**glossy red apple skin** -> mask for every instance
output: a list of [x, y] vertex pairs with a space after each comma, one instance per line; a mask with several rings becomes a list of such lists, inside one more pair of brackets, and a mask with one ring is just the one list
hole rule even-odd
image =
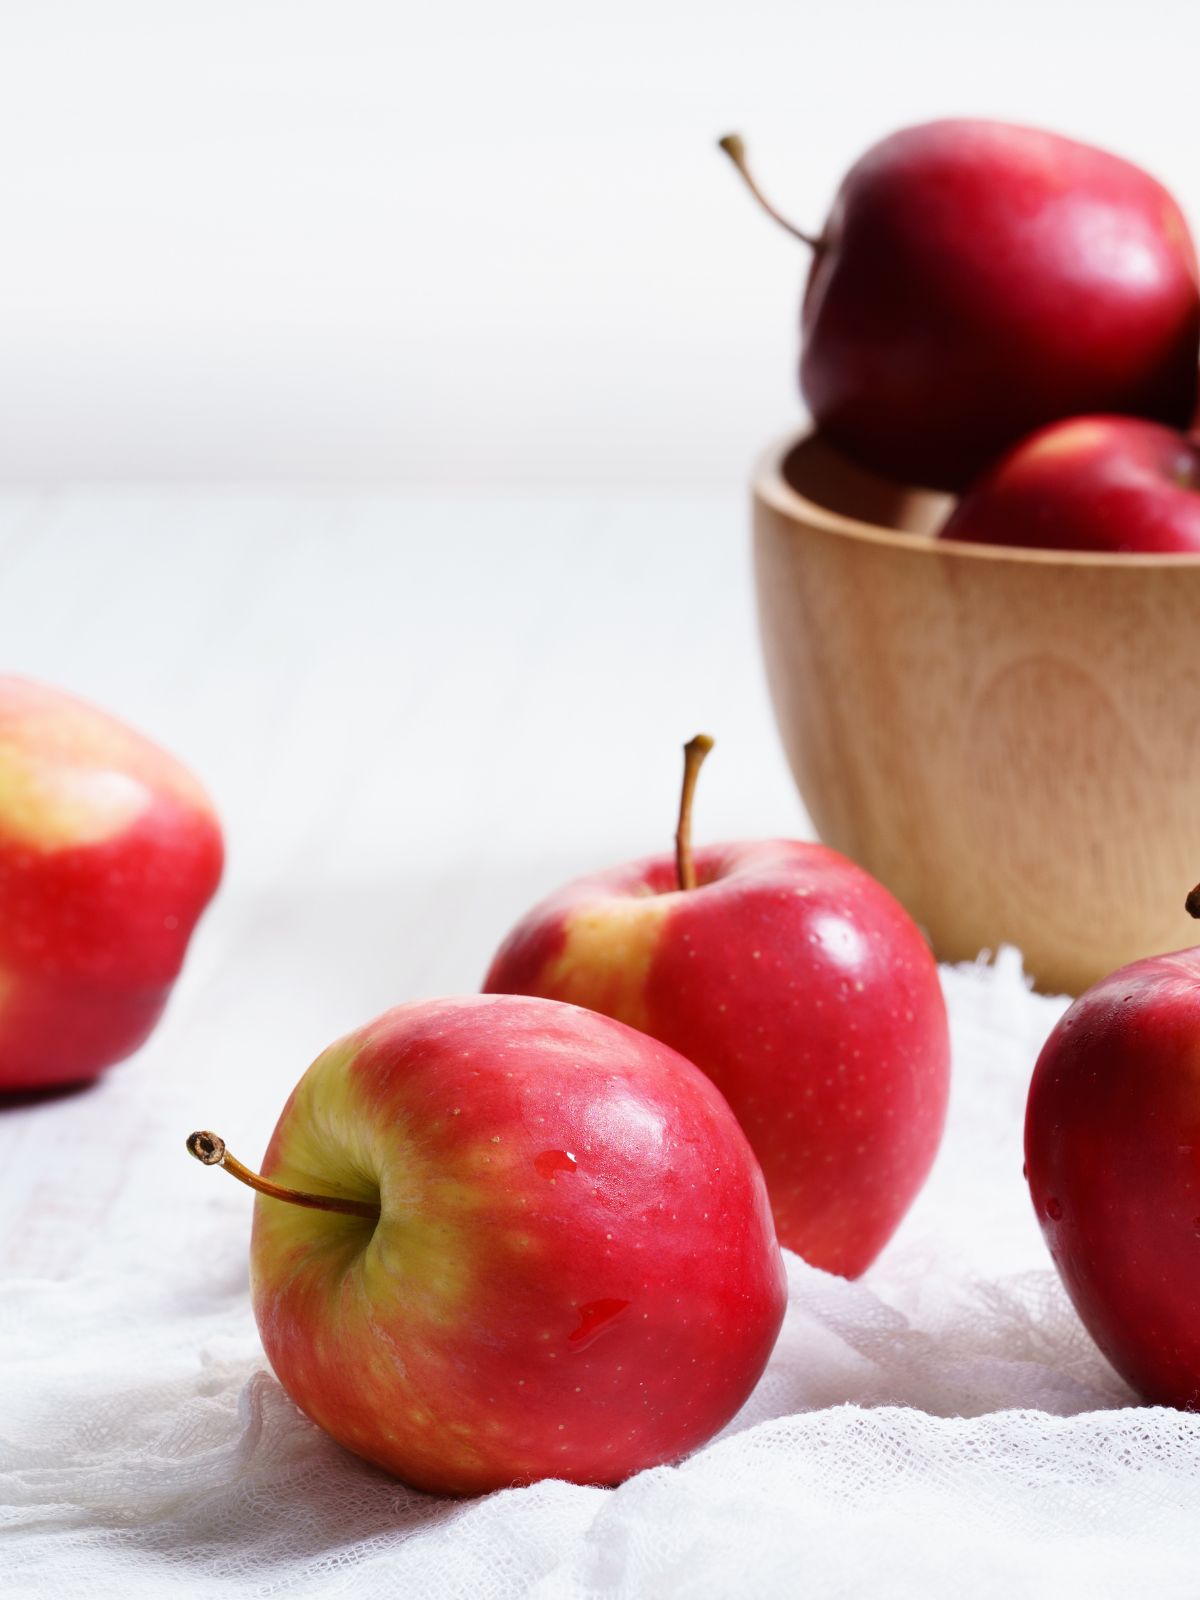
[[1200, 949], [1137, 962], [1110, 975], [1080, 997], [1060, 1021], [1042, 1050], [1031, 1081], [1025, 1129], [1026, 1173], [1036, 1214], [1063, 1283], [1084, 1324], [1112, 1365], [1146, 1401], [1193, 1409], [1200, 1407]]
[[382, 1202], [379, 1224], [258, 1198], [252, 1244], [252, 1296], [264, 1346], [279, 1380], [297, 1403], [344, 1445], [423, 1490], [470, 1495], [550, 1476], [586, 1483], [615, 1483], [644, 1468], [676, 1459], [705, 1442], [735, 1414], [758, 1380], [777, 1337], [786, 1301], [785, 1276], [761, 1173], [727, 1105], [698, 1070], [659, 1043], [596, 1014], [536, 999], [472, 996], [400, 1006], [331, 1048], [309, 1070], [283, 1112], [263, 1164], [264, 1174], [279, 1184]]
[[929, 1172], [943, 1129], [949, 1085], [949, 1044], [945, 1009], [933, 956], [906, 911], [867, 873], [826, 847], [789, 840], [709, 846], [696, 852], [697, 889], [678, 892], [673, 857], [655, 857], [579, 879], [535, 907], [504, 940], [485, 979], [485, 991], [537, 994], [591, 1006], [660, 1038], [705, 1071], [730, 1103], [764, 1169], [780, 1240], [815, 1265], [850, 1277], [860, 1275], [890, 1238]]
[[1017, 446], [969, 489], [939, 532], [939, 538], [1001, 546], [1117, 553], [1200, 553], [1200, 452], [1195, 439], [1161, 425], [1124, 417], [1083, 417], [1052, 424]]
[[814, 418], [831, 443], [865, 467], [900, 481], [959, 491], [1004, 450], [1049, 421], [1080, 414], [1129, 413], [1184, 429], [1196, 404], [1200, 308], [1195, 251], [1182, 213], [1166, 189], [1138, 167], [1101, 150], [1042, 131], [990, 121], [942, 120], [902, 130], [881, 141], [855, 164], [842, 182], [809, 275], [802, 311], [801, 387]]
[[152, 1031], [179, 973], [194, 924], [217, 887], [223, 864], [222, 835], [206, 794], [178, 762], [116, 719], [56, 689], [5, 676], [0, 679], [0, 1092], [32, 1091], [89, 1080], [136, 1049]]

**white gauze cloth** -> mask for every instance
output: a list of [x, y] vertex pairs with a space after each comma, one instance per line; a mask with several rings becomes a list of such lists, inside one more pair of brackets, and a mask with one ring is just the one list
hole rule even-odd
[[[180, 1082], [147, 1111], [148, 1081], [134, 1061], [88, 1095], [10, 1113], [0, 1198], [30, 1194], [19, 1237], [6, 1242], [7, 1273], [0, 1310], [0, 1593], [60, 1600], [322, 1595], [598, 1600], [602, 1597], [935, 1596], [1196, 1596], [1200, 1591], [1200, 1417], [1139, 1407], [1084, 1334], [1048, 1262], [1022, 1179], [1021, 1133], [1027, 1081], [1038, 1050], [1065, 1003], [1030, 994], [1012, 951], [994, 965], [942, 972], [953, 1028], [954, 1082], [947, 1134], [929, 1184], [888, 1250], [860, 1282], [842, 1282], [789, 1257], [790, 1305], [781, 1340], [757, 1392], [722, 1436], [680, 1465], [644, 1472], [614, 1491], [549, 1481], [461, 1503], [415, 1494], [342, 1450], [297, 1412], [265, 1366], [249, 1307], [246, 1265], [249, 1198], [237, 1185], [188, 1164], [180, 1143], [199, 1099]], [[137, 1124], [137, 1152], [122, 1144], [118, 1129]], [[258, 1147], [281, 1101], [263, 1107]]]

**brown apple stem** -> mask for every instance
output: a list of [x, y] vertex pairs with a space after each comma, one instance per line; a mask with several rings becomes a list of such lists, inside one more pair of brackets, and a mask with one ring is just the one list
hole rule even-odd
[[298, 1206], [351, 1215], [378, 1222], [380, 1206], [347, 1198], [303, 1192], [277, 1185], [248, 1168], [228, 1152], [222, 1139], [210, 1131], [196, 1131], [186, 1141], [188, 1152], [203, 1164], [220, 1167], [258, 1193]]
[[684, 746], [684, 772], [675, 844], [677, 882], [679, 890], [691, 890], [697, 887], [695, 868], [692, 851], [692, 811], [695, 788], [700, 768], [715, 742], [709, 735], [698, 734]]
[[738, 171], [747, 187], [764, 211], [782, 228], [815, 251], [823, 249], [823, 240], [800, 229], [783, 216], [768, 200], [759, 187], [747, 164], [744, 142], [739, 134], [729, 134], [718, 140], [718, 146], [729, 158]]
[[1200, 883], [1188, 893], [1185, 902], [1185, 908], [1189, 915], [1200, 920]]

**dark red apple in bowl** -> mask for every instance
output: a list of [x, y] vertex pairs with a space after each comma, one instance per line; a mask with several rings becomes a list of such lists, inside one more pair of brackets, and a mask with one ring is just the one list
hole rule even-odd
[[[1195, 250], [1182, 214], [1167, 189], [1138, 167], [1100, 149], [1039, 130], [991, 121], [948, 119], [901, 130], [872, 147], [849, 169], [819, 236], [800, 235], [814, 250], [802, 311], [801, 389], [825, 438], [862, 466], [899, 481], [958, 492], [1004, 450], [1049, 421], [1086, 413], [1129, 413], [1183, 429], [1196, 404], [1200, 306]], [[749, 178], [740, 139], [731, 135], [722, 145]]]
[[58, 690], [12, 677], [0, 677], [0, 1092], [31, 1091], [85, 1081], [135, 1050], [153, 1029], [179, 973], [194, 924], [218, 885], [223, 859], [221, 833], [209, 799], [191, 774], [168, 754], [114, 718]]
[[706, 1072], [729, 1101], [764, 1169], [780, 1240], [816, 1265], [851, 1277], [863, 1272], [891, 1236], [929, 1172], [940, 1139], [949, 1089], [949, 1044], [945, 1009], [933, 956], [911, 918], [883, 887], [849, 860], [819, 845], [779, 839], [690, 848], [690, 811], [696, 768], [711, 740], [689, 744], [677, 853], [636, 861], [571, 882], [530, 911], [504, 940], [485, 979], [485, 991], [531, 994], [573, 1002], [618, 1018], [674, 1047]]
[[968, 490], [939, 531], [939, 538], [971, 543], [1061, 550], [1125, 553], [1200, 553], [1200, 447], [1195, 439], [1162, 425], [1126, 417], [1088, 416], [1052, 424], [1016, 446]]
[[203, 1162], [223, 1165], [258, 1189], [251, 1250], [252, 1298], [265, 1350], [283, 1386], [302, 1409], [342, 1444], [421, 1489], [468, 1495], [550, 1476], [586, 1483], [616, 1483], [637, 1470], [674, 1460], [705, 1442], [735, 1414], [759, 1378], [779, 1333], [787, 1286], [761, 1172], [727, 1104], [694, 1066], [655, 1040], [581, 1008], [524, 998], [472, 996], [399, 1006], [325, 1051], [302, 1078], [283, 1111], [258, 1176], [234, 1161], [215, 1134], [194, 1133], [187, 1146]]
[[[1033, 1205], [1054, 1262], [1083, 1323], [1114, 1368], [1149, 1402], [1200, 1410], [1200, 949], [1188, 949], [1122, 967], [1084, 993], [1062, 1017], [1041, 1052], [1031, 1080], [1025, 1127], [1026, 1173]], [[1187, 906], [1200, 916], [1200, 894], [1194, 891]]]

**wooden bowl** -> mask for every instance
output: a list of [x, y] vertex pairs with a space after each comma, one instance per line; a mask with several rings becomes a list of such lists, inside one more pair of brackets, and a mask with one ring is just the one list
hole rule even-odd
[[821, 839], [859, 862], [893, 891], [928, 933], [939, 958], [956, 961], [1014, 943], [1040, 989], [1074, 993], [1132, 959], [1200, 942], [1200, 928], [1184, 911], [1184, 897], [1200, 876], [1200, 557], [1090, 555], [939, 543], [930, 537], [950, 505], [946, 498], [898, 488], [860, 472], [811, 435], [772, 448], [755, 472], [755, 554], [760, 625], [775, 714], [797, 784]]

